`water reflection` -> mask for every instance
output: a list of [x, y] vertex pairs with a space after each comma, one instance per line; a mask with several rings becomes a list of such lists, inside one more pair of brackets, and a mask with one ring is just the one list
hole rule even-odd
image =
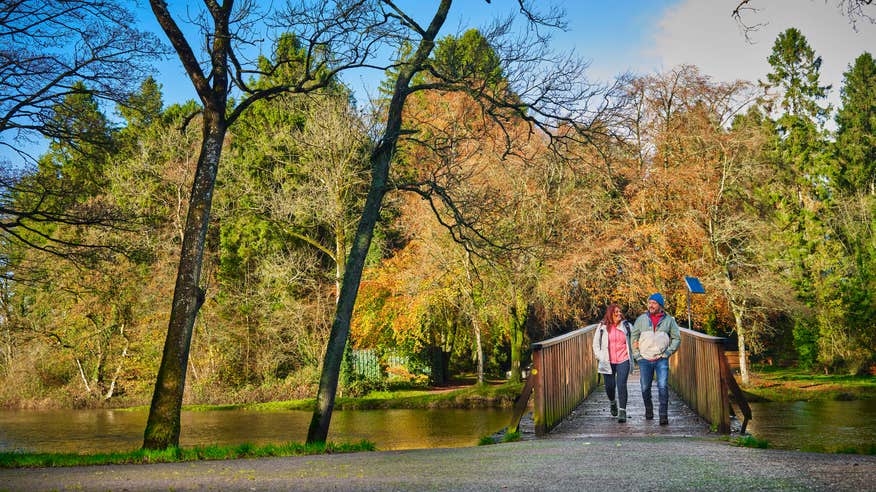
[[[328, 439], [338, 442], [355, 442], [366, 438], [382, 450], [472, 446], [483, 436], [491, 434], [508, 424], [510, 410], [481, 409], [473, 410], [436, 409], [432, 410], [363, 410], [334, 412]], [[0, 410], [0, 451], [19, 450], [37, 452], [93, 452], [122, 451], [140, 448], [148, 413], [108, 410], [52, 410], [46, 411]], [[863, 401], [787, 402], [752, 403], [753, 418], [748, 428], [753, 435], [769, 442], [770, 447], [816, 451], [832, 451], [853, 448], [863, 452], [876, 444], [876, 400]], [[303, 411], [262, 412], [232, 410], [203, 412], [183, 412], [181, 442], [183, 446], [219, 444], [232, 445], [248, 442], [259, 444], [304, 441], [312, 413]]]
[[[334, 412], [328, 440], [339, 442], [355, 442], [366, 438], [382, 450], [469, 446], [476, 445], [481, 436], [491, 434], [508, 424], [509, 410], [484, 409], [480, 410], [438, 409], [432, 410], [378, 410]], [[129, 450], [139, 448], [148, 413], [106, 410], [60, 410], [40, 411], [2, 410], [0, 414], [0, 451], [19, 450], [37, 452], [92, 452]], [[263, 444], [305, 440], [312, 412], [300, 411], [264, 412], [230, 410], [226, 411], [183, 412], [181, 418], [182, 429], [180, 439], [181, 446], [208, 445], [212, 444], [231, 445], [247, 442]]]
[[829, 452], [852, 448], [863, 452], [876, 444], [876, 400], [856, 401], [771, 402], [751, 403], [753, 416], [748, 428], [749, 432], [758, 438], [767, 440], [771, 448], [794, 449]]

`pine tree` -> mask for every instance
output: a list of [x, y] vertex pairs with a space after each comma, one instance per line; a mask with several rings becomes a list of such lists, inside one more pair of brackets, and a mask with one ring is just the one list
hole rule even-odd
[[865, 52], [859, 56], [844, 74], [844, 80], [841, 95], [842, 106], [839, 110], [836, 117], [837, 128], [836, 141], [838, 168], [834, 177], [834, 183], [837, 188], [847, 192], [860, 191], [871, 195], [876, 194], [876, 62], [870, 53]]
[[823, 125], [830, 107], [821, 105], [830, 87], [819, 84], [821, 60], [798, 29], [789, 28], [778, 36], [769, 59], [773, 71], [767, 75], [766, 89], [777, 90], [782, 113], [777, 120], [771, 160], [776, 168], [776, 182], [771, 184], [776, 238], [782, 245], [778, 250], [787, 267], [787, 275], [797, 291], [797, 296], [813, 310], [812, 315], [796, 320], [794, 330], [795, 345], [801, 365], [810, 366], [816, 362], [821, 351], [816, 346], [838, 322], [836, 312], [829, 309], [835, 299], [836, 261], [839, 255], [838, 245], [830, 238], [825, 225], [828, 196], [827, 176], [831, 174]]

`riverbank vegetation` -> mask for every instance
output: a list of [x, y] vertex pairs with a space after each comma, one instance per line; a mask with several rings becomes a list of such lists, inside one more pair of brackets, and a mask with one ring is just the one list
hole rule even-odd
[[[810, 445], [799, 447], [799, 451], [821, 453], [849, 454], [876, 455], [876, 444], [866, 444], [858, 446], [847, 446], [831, 447], [823, 445]], [[733, 438], [728, 438], [729, 443], [734, 446], [764, 449], [770, 448], [771, 446], [768, 440], [758, 438], [751, 435], [746, 435]]]
[[116, 464], [142, 464], [211, 460], [219, 460], [310, 455], [372, 451], [376, 450], [374, 444], [364, 440], [353, 444], [321, 443], [304, 444], [296, 443], [272, 444], [257, 446], [247, 443], [235, 446], [210, 446], [186, 448], [171, 448], [163, 450], [152, 450], [140, 449], [128, 452], [84, 454], [72, 453], [42, 453], [0, 452], [0, 468], [51, 467], [82, 466]]
[[[744, 388], [765, 398], [807, 397], [817, 392], [836, 398], [871, 398], [874, 390], [865, 377], [876, 362], [876, 128], [876, 61], [866, 52], [848, 62], [837, 109], [825, 104], [829, 89], [819, 82], [820, 57], [796, 28], [778, 37], [763, 81], [717, 82], [692, 65], [619, 78], [603, 86], [579, 80], [593, 99], [551, 126], [539, 115], [482, 105], [489, 97], [526, 101], [509, 61], [501, 58], [502, 32], [471, 30], [442, 37], [413, 83], [434, 88], [439, 68], [464, 90], [410, 93], [386, 191], [358, 290], [338, 390], [338, 408], [408, 408], [435, 405], [506, 405], [530, 358], [529, 344], [599, 320], [608, 302], [619, 302], [630, 319], [643, 311], [649, 293], [662, 291], [671, 315], [687, 320], [685, 275], [700, 277], [707, 292], [691, 303], [693, 327], [738, 344]], [[165, 105], [161, 86], [149, 76], [109, 101], [82, 80], [33, 112], [53, 130], [47, 152], [0, 170], [0, 405], [7, 407], [125, 407], [150, 403], [168, 327], [205, 113], [198, 101]], [[335, 79], [313, 94], [285, 94], [253, 101], [225, 135], [205, 240], [197, 311], [185, 372], [184, 404], [311, 406], [317, 393], [347, 255], [366, 199], [372, 168], [367, 157], [377, 146], [391, 92], [374, 92], [372, 101], [356, 101], [350, 88]], [[307, 70], [303, 42], [291, 32], [280, 35], [259, 66], [289, 69], [253, 71], [252, 87], [270, 87]], [[439, 393], [380, 393], [398, 385], [440, 388], [461, 372], [511, 381], [509, 385]], [[749, 371], [749, 363], [770, 360], [788, 372]], [[13, 147], [19, 127], [0, 127], [4, 145]], [[392, 66], [384, 90], [398, 77]], [[401, 46], [399, 64], [411, 55]]]
[[[473, 385], [454, 389], [430, 389], [386, 391], [374, 391], [359, 397], [340, 397], [336, 399], [335, 408], [341, 410], [413, 409], [446, 408], [506, 408], [512, 406], [522, 389], [523, 383]], [[316, 402], [311, 398], [303, 399], [257, 403], [225, 404], [201, 404], [187, 405], [182, 408], [188, 411], [242, 410], [259, 411], [313, 410]], [[143, 410], [147, 407], [127, 407], [122, 410]]]
[[876, 379], [871, 375], [823, 374], [816, 374], [796, 368], [778, 368], [767, 366], [755, 366], [752, 373], [751, 384], [742, 388], [750, 401], [801, 401], [824, 400], [867, 400], [876, 398]]

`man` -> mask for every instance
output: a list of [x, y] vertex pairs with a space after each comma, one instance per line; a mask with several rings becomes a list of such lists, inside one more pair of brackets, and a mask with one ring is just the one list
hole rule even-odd
[[679, 327], [673, 317], [664, 312], [664, 297], [659, 293], [654, 293], [648, 299], [648, 311], [637, 318], [634, 324], [631, 334], [633, 353], [633, 357], [637, 360], [640, 372], [640, 384], [646, 412], [645, 419], [654, 419], [651, 387], [653, 379], [656, 372], [659, 401], [659, 425], [668, 425], [668, 386], [669, 358], [678, 349], [681, 340]]

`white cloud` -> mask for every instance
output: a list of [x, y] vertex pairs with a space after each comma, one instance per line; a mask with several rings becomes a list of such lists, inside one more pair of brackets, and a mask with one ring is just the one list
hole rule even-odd
[[765, 78], [770, 69], [767, 59], [778, 34], [791, 26], [799, 29], [822, 60], [821, 77], [822, 84], [833, 84], [829, 99], [834, 106], [838, 105], [843, 72], [864, 50], [876, 55], [876, 26], [865, 20], [857, 23], [857, 32], [853, 28], [848, 18], [837, 8], [838, 0], [754, 0], [749, 4], [761, 10], [747, 13], [744, 18], [750, 26], [756, 23], [765, 24], [751, 34], [748, 43], [735, 20], [730, 14], [737, 1], [683, 0], [676, 5], [667, 9], [655, 28], [654, 43], [648, 51], [658, 64], [654, 69], [665, 70], [683, 63], [696, 65], [706, 74], [723, 81], [738, 79], [754, 81]]

